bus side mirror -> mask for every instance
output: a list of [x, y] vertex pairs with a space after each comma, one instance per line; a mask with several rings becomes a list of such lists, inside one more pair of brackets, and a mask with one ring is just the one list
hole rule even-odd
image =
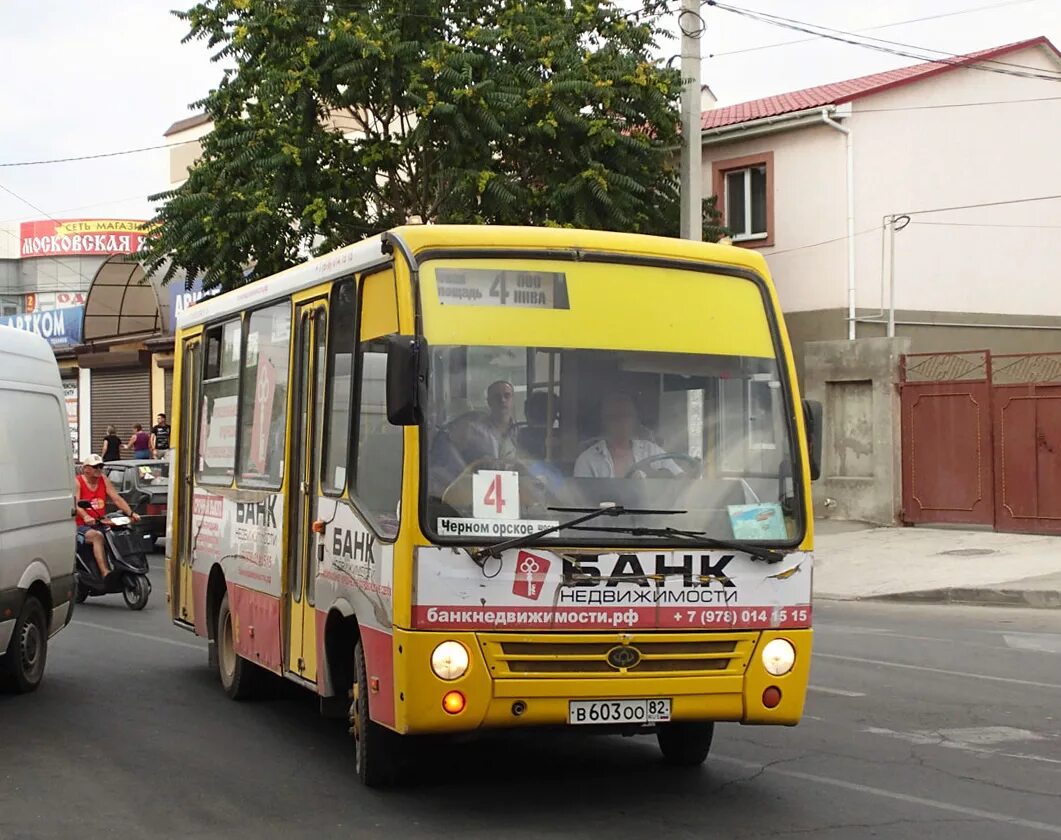
[[814, 481], [819, 479], [821, 474], [823, 425], [823, 408], [820, 402], [812, 400], [803, 400], [810, 469], [810, 479]]
[[427, 371], [428, 349], [426, 341], [422, 337], [406, 335], [392, 335], [387, 337], [387, 364], [386, 377], [387, 411], [388, 419], [391, 424], [400, 426], [419, 425], [423, 420], [427, 396]]

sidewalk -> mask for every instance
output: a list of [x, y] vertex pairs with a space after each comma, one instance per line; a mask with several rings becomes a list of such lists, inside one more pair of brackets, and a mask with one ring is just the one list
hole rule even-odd
[[880, 528], [860, 523], [820, 520], [816, 522], [814, 590], [817, 598], [844, 600], [881, 599], [936, 603], [972, 603], [1061, 609], [1061, 537], [1014, 534], [944, 528]]

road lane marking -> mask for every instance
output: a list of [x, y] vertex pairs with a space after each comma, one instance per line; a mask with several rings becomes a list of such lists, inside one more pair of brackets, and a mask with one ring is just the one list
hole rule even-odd
[[75, 618], [73, 623], [77, 625], [142, 639], [170, 645], [193, 649], [199, 651], [204, 651], [206, 646], [193, 644], [157, 636], [111, 627], [105, 625], [82, 621]]
[[1061, 759], [1056, 759], [1029, 754], [1020, 754], [1000, 753], [998, 754], [1004, 757], [1025, 760], [1035, 761], [1045, 763], [1061, 765]]
[[1061, 836], [1061, 825], [1050, 824], [1009, 815], [911, 795], [895, 791], [824, 776], [786, 769], [764, 766], [760, 764], [726, 756], [714, 756], [711, 760], [738, 766], [743, 768], [833, 787], [845, 790], [963, 815], [969, 817], [1040, 831], [1055, 835]]
[[865, 697], [866, 693], [823, 687], [824, 686], [809, 685], [808, 690], [824, 694], [852, 698]]
[[1015, 634], [1003, 634], [1003, 639], [1010, 648], [1024, 652], [1048, 653], [1061, 654], [1061, 634], [1033, 634], [1017, 633]]
[[878, 727], [862, 728], [862, 732], [894, 738], [918, 745], [930, 745], [973, 752], [995, 754], [999, 751], [989, 747], [1010, 743], [1046, 740], [1054, 736], [1006, 726], [987, 726], [985, 727], [955, 728], [928, 730], [900, 731]]
[[[1022, 649], [1018, 646], [1011, 645], [1007, 646], [996, 644], [991, 644], [985, 641], [972, 641], [965, 639], [952, 639], [928, 636], [897, 633], [887, 628], [879, 628], [864, 626], [840, 624], [835, 624], [824, 621], [817, 621], [814, 626], [818, 634], [824, 636], [826, 631], [835, 632], [840, 636], [859, 635], [865, 635], [876, 636], [888, 639], [898, 639], [916, 641], [924, 641], [982, 649], [1009, 652], [1016, 650], [1020, 652], [1031, 652], [1031, 649]], [[970, 631], [962, 630], [961, 632], [977, 632], [981, 633], [989, 631]]]
[[1009, 684], [1061, 690], [1061, 684], [1041, 682], [966, 672], [893, 662], [889, 661], [814, 652], [812, 658], [851, 662], [925, 672], [1005, 683]]

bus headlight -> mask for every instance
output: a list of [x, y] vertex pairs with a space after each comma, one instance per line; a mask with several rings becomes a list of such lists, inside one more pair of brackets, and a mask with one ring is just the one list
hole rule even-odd
[[766, 644], [761, 653], [762, 663], [767, 672], [774, 676], [782, 676], [792, 670], [796, 656], [795, 647], [786, 639], [776, 638]]
[[455, 680], [461, 677], [467, 672], [469, 665], [469, 654], [463, 645], [455, 641], [446, 641], [439, 644], [431, 654], [431, 667], [434, 673], [440, 678], [448, 681]]

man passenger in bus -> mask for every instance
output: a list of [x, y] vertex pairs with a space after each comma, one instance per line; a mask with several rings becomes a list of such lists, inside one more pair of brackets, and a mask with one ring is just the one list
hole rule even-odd
[[[630, 394], [623, 392], [613, 392], [606, 396], [601, 406], [602, 438], [581, 453], [575, 463], [574, 477], [607, 478], [625, 478], [634, 465], [647, 458], [664, 454], [664, 450], [652, 441], [636, 437], [640, 424], [635, 400]], [[671, 460], [660, 460], [648, 466], [649, 471], [658, 471], [677, 476], [682, 470]]]
[[488, 412], [477, 411], [464, 414], [444, 427], [435, 438], [431, 447], [431, 478], [434, 492], [439, 494], [470, 466], [492, 462], [514, 461], [517, 455], [517, 431], [513, 416], [513, 403], [514, 389], [511, 383], [500, 379], [489, 386], [486, 393]]
[[513, 413], [514, 386], [505, 379], [493, 382], [487, 389], [486, 394], [488, 409], [488, 414], [482, 421], [483, 428], [491, 440], [494, 452], [494, 457], [500, 460], [511, 460], [516, 457], [517, 445], [517, 431]]

